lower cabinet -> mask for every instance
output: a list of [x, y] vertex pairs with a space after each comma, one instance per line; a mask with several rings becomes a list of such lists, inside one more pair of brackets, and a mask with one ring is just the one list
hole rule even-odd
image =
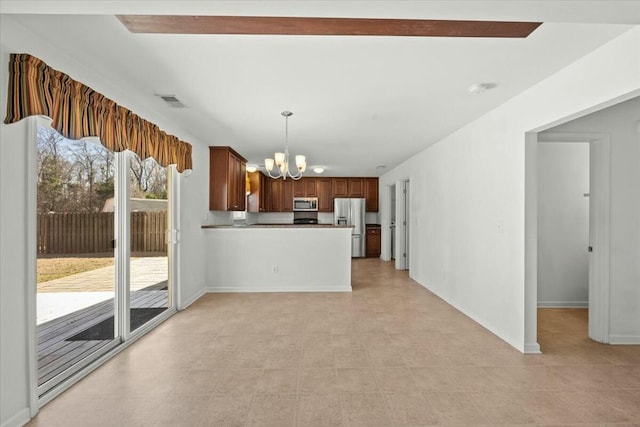
[[380, 257], [381, 251], [381, 231], [380, 227], [367, 227], [366, 232], [366, 257]]

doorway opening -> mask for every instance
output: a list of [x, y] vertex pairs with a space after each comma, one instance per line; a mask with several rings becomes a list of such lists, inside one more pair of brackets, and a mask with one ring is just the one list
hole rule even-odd
[[396, 205], [397, 218], [396, 225], [397, 235], [395, 241], [397, 242], [396, 261], [396, 269], [409, 270], [410, 268], [410, 209], [410, 180], [404, 180], [397, 183], [396, 186], [400, 195], [400, 201]]
[[[545, 221], [541, 214], [539, 203], [539, 184], [538, 175], [544, 173], [538, 169], [540, 143], [588, 143], [588, 170], [589, 180], [588, 191], [583, 192], [582, 197], [588, 200], [588, 243], [584, 249], [588, 257], [588, 289], [586, 301], [578, 299], [572, 302], [574, 306], [588, 305], [588, 335], [592, 340], [603, 343], [609, 343], [609, 245], [610, 225], [609, 221], [610, 175], [610, 145], [609, 136], [604, 134], [551, 131], [527, 134], [525, 143], [526, 153], [526, 202], [525, 227], [526, 231], [525, 322], [525, 340], [524, 351], [528, 353], [540, 353], [537, 328], [538, 318], [538, 284], [540, 279], [538, 265], [540, 261], [538, 234], [539, 220]], [[576, 252], [578, 257], [584, 262], [584, 253], [580, 254]], [[545, 295], [551, 295], [542, 293], [540, 301], [544, 302]], [[577, 200], [574, 206], [580, 208], [580, 204]], [[562, 294], [556, 289], [556, 296]]]
[[404, 200], [404, 218], [405, 244], [403, 256], [405, 260], [404, 263], [404, 269], [409, 271], [410, 267], [410, 184], [409, 180], [405, 180], [403, 188]]
[[[559, 330], [578, 327], [584, 330], [566, 331], [562, 335], [569, 335], [581, 341], [588, 333], [589, 279], [589, 203], [590, 151], [589, 142], [553, 142], [538, 142], [537, 151], [538, 155], [537, 202], [538, 209], [537, 224], [537, 279], [538, 330], [541, 336], [551, 336]], [[546, 343], [540, 342], [543, 347]]]
[[391, 261], [396, 259], [396, 210], [396, 185], [394, 184], [389, 186], [390, 202], [390, 226], [389, 224], [390, 232], [389, 234], [390, 238], [390, 246]]

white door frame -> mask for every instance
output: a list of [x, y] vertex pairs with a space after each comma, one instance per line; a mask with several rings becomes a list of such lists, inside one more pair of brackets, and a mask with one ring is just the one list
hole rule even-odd
[[404, 208], [404, 229], [405, 241], [403, 259], [404, 257], [404, 269], [409, 271], [410, 267], [410, 253], [411, 255], [410, 246], [411, 243], [410, 234], [410, 181], [408, 178], [407, 180], [403, 181], [403, 192], [404, 196], [403, 200]]
[[37, 327], [37, 286], [36, 281], [37, 265], [36, 228], [37, 218], [36, 142], [38, 126], [51, 127], [51, 119], [41, 116], [27, 118], [26, 140], [27, 150], [27, 162], [25, 169], [29, 191], [27, 197], [27, 269], [26, 276], [28, 280], [27, 310], [28, 366], [28, 380], [30, 384], [29, 401], [29, 412], [31, 417], [36, 416], [40, 408], [134, 342], [156, 326], [174, 314], [179, 303], [179, 234], [180, 178], [173, 165], [168, 166], [169, 180], [171, 187], [168, 189], [172, 206], [168, 220], [168, 245], [170, 253], [169, 278], [172, 282], [169, 287], [171, 291], [169, 298], [170, 308], [142, 326], [132, 334], [124, 328], [129, 321], [128, 301], [130, 297], [129, 292], [130, 219], [129, 210], [129, 166], [128, 152], [115, 153], [117, 184], [115, 190], [123, 194], [124, 203], [116, 206], [116, 249], [121, 257], [125, 254], [127, 262], [115, 266], [117, 280], [115, 285], [124, 288], [119, 292], [124, 298], [118, 298], [118, 291], [114, 297], [114, 302], [120, 309], [119, 316], [114, 317], [116, 330], [120, 330], [120, 338], [104, 347], [102, 351], [89, 357], [78, 364], [79, 370], [41, 396], [42, 389], [38, 386]]
[[589, 210], [590, 234], [589, 244], [594, 250], [590, 253], [589, 272], [589, 337], [595, 341], [609, 344], [610, 307], [609, 303], [610, 283], [609, 272], [610, 268], [610, 135], [599, 133], [561, 132], [527, 133], [525, 144], [526, 157], [525, 202], [525, 348], [525, 352], [539, 352], [539, 346], [537, 342], [537, 171], [537, 142], [588, 142], [590, 146], [590, 206]]
[[389, 259], [395, 261], [396, 257], [394, 252], [398, 253], [397, 252], [398, 247], [397, 244], [397, 234], [396, 229], [397, 225], [396, 208], [396, 183], [388, 185], [389, 201], [389, 238], [387, 239], [390, 243], [388, 250], [389, 252]]
[[410, 178], [404, 178], [395, 182], [396, 195], [396, 226], [395, 241], [396, 245], [395, 268], [401, 270], [409, 270], [410, 264], [409, 260], [410, 254], [410, 240], [409, 235], [410, 229], [409, 225], [410, 205]]

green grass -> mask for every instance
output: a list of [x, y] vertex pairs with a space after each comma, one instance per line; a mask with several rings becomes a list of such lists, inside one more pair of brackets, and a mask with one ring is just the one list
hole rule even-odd
[[54, 258], [37, 258], [37, 283], [40, 283], [68, 276], [79, 273], [113, 265], [114, 261], [114, 257], [70, 257], [63, 256]]

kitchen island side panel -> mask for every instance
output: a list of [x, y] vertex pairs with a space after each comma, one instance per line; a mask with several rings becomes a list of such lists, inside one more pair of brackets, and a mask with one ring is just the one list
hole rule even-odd
[[207, 291], [212, 292], [351, 292], [351, 228], [272, 228], [230, 227], [203, 229], [207, 251], [206, 257]]

